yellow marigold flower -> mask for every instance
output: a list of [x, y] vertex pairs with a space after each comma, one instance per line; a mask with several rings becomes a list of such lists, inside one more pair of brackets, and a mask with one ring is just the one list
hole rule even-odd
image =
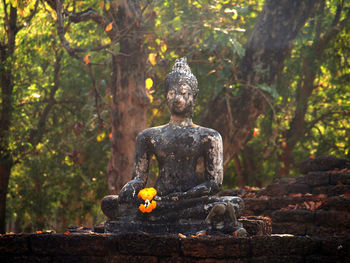
[[138, 193], [138, 197], [143, 199], [144, 201], [148, 200], [152, 200], [157, 193], [156, 188], [155, 190], [152, 186], [151, 188], [145, 188], [139, 191], [141, 192]]

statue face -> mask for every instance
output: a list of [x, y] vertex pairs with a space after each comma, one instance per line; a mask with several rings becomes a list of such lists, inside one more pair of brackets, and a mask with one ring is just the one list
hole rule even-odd
[[170, 110], [172, 114], [185, 117], [191, 117], [193, 110], [194, 105], [193, 94], [191, 87], [186, 83], [181, 81], [177, 82], [179, 83], [173, 83], [169, 89], [167, 95], [167, 103]]

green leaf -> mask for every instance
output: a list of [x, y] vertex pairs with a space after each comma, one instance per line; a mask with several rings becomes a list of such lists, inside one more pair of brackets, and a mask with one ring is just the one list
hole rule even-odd
[[280, 96], [279, 95], [277, 91], [274, 86], [269, 86], [266, 84], [260, 84], [259, 83], [258, 88], [266, 92], [275, 99], [276, 99]]

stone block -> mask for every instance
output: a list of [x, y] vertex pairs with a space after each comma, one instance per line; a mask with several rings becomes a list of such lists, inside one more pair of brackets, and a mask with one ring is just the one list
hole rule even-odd
[[315, 212], [315, 221], [314, 221], [316, 225], [321, 226], [339, 228], [345, 227], [343, 228], [350, 228], [350, 213], [346, 211], [337, 211], [331, 210], [327, 211], [321, 210], [319, 210]]
[[109, 250], [109, 246], [111, 246], [116, 250], [118, 249], [118, 245], [113, 242], [113, 240], [109, 240], [105, 238], [104, 234], [83, 234], [73, 234], [69, 235], [63, 234], [34, 234], [29, 237], [30, 238], [31, 250], [35, 253], [41, 255], [49, 254], [58, 255], [76, 255], [88, 253], [87, 255], [106, 255]]
[[291, 184], [287, 185], [287, 192], [290, 193], [300, 193], [304, 194], [307, 193], [311, 193], [311, 187], [307, 184], [297, 183], [293, 183], [295, 184]]
[[348, 235], [347, 237], [341, 238], [334, 237], [330, 237], [320, 240], [320, 244], [321, 244], [320, 248], [320, 252], [324, 255], [329, 256], [334, 256], [344, 258], [350, 258], [350, 239]]
[[[24, 263], [22, 262], [29, 263], [39, 263], [37, 262], [44, 263], [49, 263], [53, 262], [51, 256], [44, 256], [29, 254], [25, 254], [23, 255], [0, 255], [0, 262], [11, 263]], [[57, 260], [54, 262], [63, 262], [58, 260]], [[72, 262], [74, 261], [70, 261], [68, 262]]]
[[314, 213], [313, 211], [297, 209], [295, 210], [278, 210], [272, 213], [272, 221], [275, 222], [302, 222], [304, 223], [313, 222], [314, 218]]
[[241, 217], [238, 221], [242, 223], [244, 227], [250, 236], [260, 235], [271, 235], [272, 231], [271, 219], [267, 217], [257, 216], [251, 216], [247, 217]]
[[199, 258], [236, 258], [242, 258], [249, 256], [250, 248], [250, 243], [248, 238], [221, 237], [216, 237], [212, 236], [209, 238], [194, 238], [196, 239], [190, 238], [184, 239], [181, 246], [182, 252], [186, 257]]
[[288, 222], [278, 223], [272, 222], [272, 234], [290, 234], [294, 235], [305, 236], [306, 234], [306, 230], [307, 224], [302, 224], [294, 222]]
[[342, 173], [332, 173], [334, 172], [330, 173], [330, 184], [334, 185], [341, 184], [350, 185], [350, 172]]
[[25, 235], [19, 234], [15, 234], [13, 235], [1, 235], [0, 238], [0, 255], [9, 254], [22, 254], [27, 253], [29, 249], [27, 244], [28, 242], [27, 241], [28, 235], [24, 234]]
[[270, 200], [266, 200], [257, 198], [246, 198], [244, 199], [245, 209], [248, 210], [254, 211], [257, 213], [261, 212], [267, 209], [268, 209], [269, 201]]
[[294, 204], [303, 202], [305, 200], [301, 197], [294, 197], [294, 198], [287, 196], [284, 197], [270, 198], [268, 208], [272, 210], [278, 210], [282, 208], [286, 207], [290, 204]]
[[327, 172], [309, 172], [304, 178], [306, 184], [307, 184], [310, 186], [327, 186], [329, 183], [329, 173]]
[[337, 185], [335, 186], [334, 186], [328, 189], [328, 195], [332, 196], [345, 194], [346, 193], [350, 194], [350, 185]]
[[279, 196], [287, 194], [287, 184], [283, 184], [273, 183], [275, 184], [271, 184], [266, 187], [266, 191], [267, 195], [272, 196]]
[[323, 186], [313, 187], [312, 190], [312, 194], [318, 195], [319, 194], [323, 194], [328, 195], [328, 190], [332, 187], [329, 185], [327, 186]]
[[119, 240], [119, 252], [124, 254], [139, 255], [165, 256], [170, 255], [175, 255], [179, 254], [180, 248], [180, 238], [176, 235], [156, 235], [146, 234], [127, 233], [123, 234], [115, 235], [115, 238]]
[[292, 255], [296, 255], [300, 256], [305, 255], [309, 255], [313, 254], [317, 252], [318, 246], [317, 242], [312, 239], [308, 237], [294, 236], [279, 236], [275, 236], [267, 237], [255, 237], [251, 239], [252, 253], [253, 257], [266, 256], [275, 256], [273, 257]]
[[118, 256], [111, 257], [105, 262], [112, 263], [140, 263], [138, 262], [147, 263], [157, 263], [158, 261], [157, 257], [153, 256], [144, 256], [126, 255], [116, 255]]
[[[254, 258], [248, 261], [251, 263], [281, 263], [281, 262], [285, 263], [289, 263], [304, 262], [303, 258], [302, 256], [294, 255], [290, 255], [286, 256], [265, 256]], [[240, 262], [239, 260], [238, 262]]]
[[320, 208], [320, 209], [325, 210], [329, 210], [346, 211], [350, 211], [350, 197], [333, 196], [331, 197], [330, 197], [326, 200], [323, 203]]

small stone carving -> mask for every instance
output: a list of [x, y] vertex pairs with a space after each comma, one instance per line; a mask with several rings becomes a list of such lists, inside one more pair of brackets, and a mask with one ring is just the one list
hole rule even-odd
[[[118, 196], [108, 196], [103, 199], [101, 205], [102, 210], [109, 219], [105, 225], [105, 232], [119, 232], [139, 230], [147, 232], [168, 232], [195, 233], [201, 230], [206, 230], [210, 232], [218, 232], [243, 236], [247, 233], [236, 219], [243, 210], [243, 200], [238, 197], [227, 196], [221, 197], [215, 195], [221, 188], [223, 177], [222, 153], [223, 149], [221, 136], [217, 131], [193, 124], [192, 117], [198, 90], [197, 78], [192, 74], [185, 57], [176, 60], [173, 70], [165, 77], [165, 94], [171, 114], [170, 122], [166, 125], [149, 128], [139, 133], [136, 143], [134, 165], [132, 180], [125, 185]], [[144, 188], [147, 182], [150, 158], [154, 155], [157, 159], [159, 168], [159, 174], [154, 187], [158, 193], [153, 199], [155, 210], [147, 209], [148, 213], [143, 213], [138, 209], [141, 200], [137, 197], [140, 190]], [[150, 200], [147, 201], [144, 207], [148, 207]]]

